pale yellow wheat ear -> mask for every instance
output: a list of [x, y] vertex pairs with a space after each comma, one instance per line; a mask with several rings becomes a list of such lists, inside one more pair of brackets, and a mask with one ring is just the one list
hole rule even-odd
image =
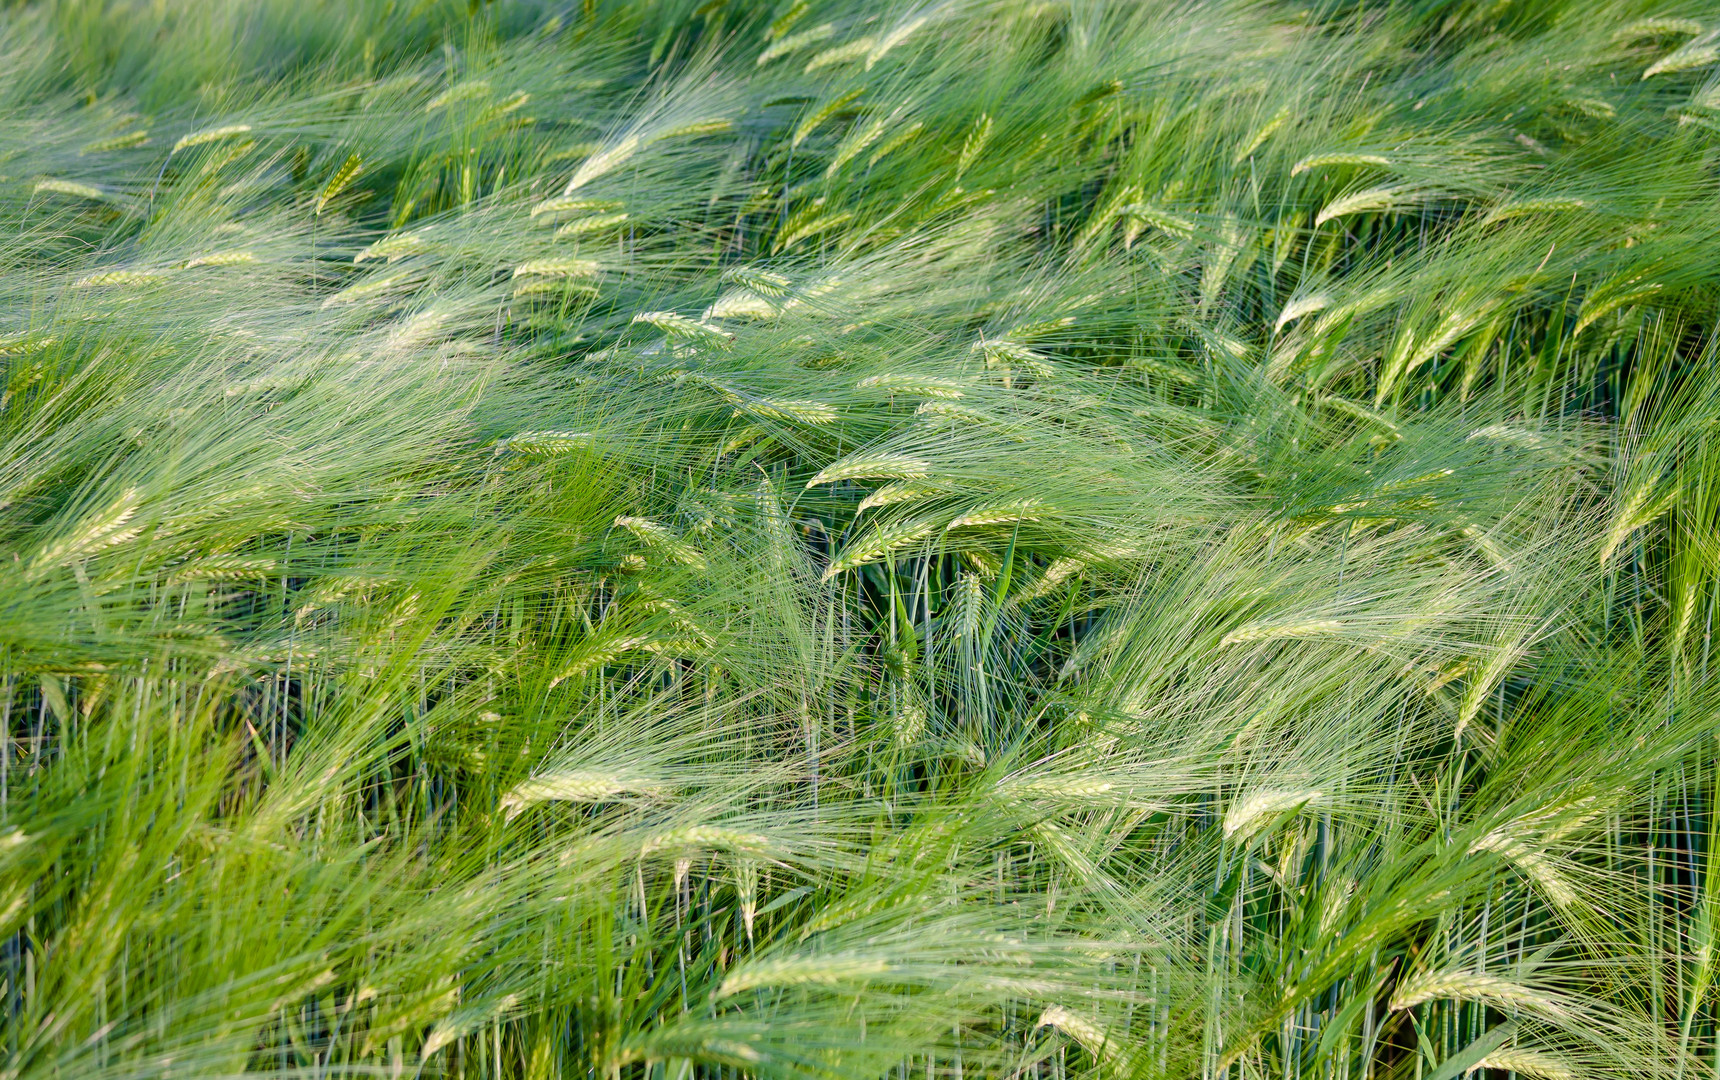
[[516, 266], [512, 272], [512, 277], [535, 276], [561, 278], [588, 277], [597, 274], [600, 268], [595, 260], [572, 258], [547, 258], [527, 261]]
[[856, 88], [837, 96], [809, 114], [797, 125], [791, 137], [790, 144], [791, 148], [796, 148], [825, 122], [856, 101], [864, 92], [864, 88]]
[[491, 85], [487, 80], [466, 80], [433, 97], [425, 106], [425, 112], [432, 112], [452, 104], [490, 96], [492, 90]]
[[1314, 293], [1294, 298], [1286, 303], [1274, 324], [1274, 333], [1280, 332], [1289, 323], [1306, 315], [1318, 312], [1329, 306], [1331, 302], [1329, 295], [1322, 293]]
[[860, 502], [856, 509], [856, 513], [861, 513], [868, 509], [918, 500], [948, 493], [948, 488], [934, 483], [907, 481], [901, 481], [886, 486], [875, 491]]
[[615, 519], [614, 526], [629, 531], [648, 547], [660, 550], [674, 562], [696, 569], [704, 569], [708, 566], [705, 557], [691, 545], [685, 542], [667, 527], [644, 518], [629, 516], [620, 516]]
[[362, 173], [364, 166], [359, 155], [354, 153], [349, 155], [333, 175], [313, 203], [313, 213], [319, 217], [329, 204], [335, 199]]
[[639, 135], [630, 135], [587, 158], [574, 174], [564, 189], [564, 194], [570, 195], [581, 187], [620, 166], [632, 157], [644, 145]]
[[1504, 1048], [1490, 1052], [1473, 1066], [1473, 1070], [1494, 1070], [1503, 1071], [1538, 1080], [1577, 1080], [1579, 1073], [1573, 1065], [1561, 1057], [1546, 1051], [1517, 1048]]
[[1677, 73], [1711, 65], [1720, 60], [1720, 44], [1715, 41], [1714, 35], [1710, 34], [1699, 38], [1681, 47], [1646, 69], [1641, 78], [1645, 80], [1657, 75]]
[[822, 580], [829, 580], [844, 572], [879, 560], [903, 548], [926, 540], [941, 531], [939, 521], [929, 518], [919, 518], [873, 529], [865, 535], [851, 543], [833, 559], [822, 576]]
[[1321, 790], [1306, 789], [1302, 790], [1262, 790], [1233, 800], [1226, 814], [1223, 825], [1224, 835], [1228, 838], [1240, 836], [1245, 838], [1280, 815], [1321, 801], [1325, 796]]
[[1652, 17], [1634, 21], [1616, 30], [1611, 36], [1612, 41], [1622, 43], [1642, 38], [1675, 35], [1694, 36], [1703, 33], [1703, 25], [1695, 19], [1673, 17]]
[[1644, 280], [1641, 274], [1625, 275], [1621, 274], [1589, 290], [1578, 312], [1578, 318], [1571, 334], [1577, 334], [1613, 312], [1652, 298], [1664, 288], [1662, 283]]
[[827, 22], [796, 33], [786, 35], [775, 41], [760, 52], [755, 62], [756, 66], [760, 66], [804, 48], [830, 39], [836, 32], [836, 24]]
[[1383, 154], [1362, 152], [1330, 152], [1307, 156], [1292, 166], [1291, 175], [1295, 176], [1312, 169], [1333, 166], [1364, 166], [1389, 167], [1392, 163], [1391, 159]]
[[143, 285], [158, 281], [168, 276], [167, 269], [119, 269], [98, 272], [84, 276], [72, 283], [74, 288], [87, 288]]
[[1573, 1018], [1570, 1009], [1556, 997], [1500, 975], [1471, 970], [1441, 970], [1421, 972], [1400, 983], [1390, 1002], [1391, 1011], [1401, 1011], [1432, 1000], [1472, 1001], [1493, 1005], [1505, 1011], [1520, 1010], [1556, 1022], [1565, 1022]]
[[959, 156], [955, 173], [957, 179], [964, 175], [983, 153], [992, 137], [994, 126], [993, 118], [989, 114], [983, 113], [976, 120], [966, 136]]
[[1293, 113], [1290, 105], [1284, 105], [1275, 114], [1252, 133], [1237, 150], [1232, 159], [1232, 165], [1240, 165], [1252, 155], [1292, 117]]
[[1072, 1039], [1095, 1058], [1108, 1066], [1116, 1065], [1121, 1047], [1111, 1040], [1102, 1026], [1061, 1006], [1051, 1006], [1044, 1010], [1035, 1027], [1054, 1027]]
[[641, 856], [665, 852], [682, 853], [697, 851], [721, 851], [758, 856], [774, 853], [776, 845], [765, 835], [714, 825], [692, 825], [662, 830], [647, 838], [640, 846]]
[[531, 431], [518, 433], [495, 444], [497, 453], [507, 451], [534, 456], [559, 456], [592, 446], [592, 434], [587, 432], [557, 431]]
[[1220, 641], [1220, 646], [1269, 641], [1319, 638], [1337, 634], [1345, 628], [1340, 621], [1329, 619], [1313, 619], [1290, 622], [1250, 624], [1229, 632]]
[[1514, 200], [1497, 206], [1484, 217], [1483, 224], [1491, 224], [1513, 220], [1521, 217], [1545, 214], [1574, 212], [1588, 208], [1588, 202], [1579, 198], [1546, 197], [1542, 198]]
[[532, 805], [548, 802], [583, 803], [605, 801], [624, 795], [658, 796], [667, 792], [670, 786], [657, 781], [624, 774], [584, 770], [566, 770], [541, 773], [517, 785], [502, 797], [499, 805], [509, 821]]
[[48, 570], [75, 562], [135, 538], [142, 530], [131, 524], [141, 502], [140, 494], [136, 488], [128, 488], [106, 507], [83, 518], [67, 533], [38, 551], [28, 565], [27, 576], [37, 577]]
[[722, 982], [714, 995], [718, 1000], [746, 990], [765, 987], [780, 988], [811, 985], [838, 985], [864, 981], [890, 972], [893, 965], [881, 958], [842, 954], [826, 954], [748, 962], [731, 972]]
[[1427, 196], [1423, 193], [1392, 185], [1384, 185], [1357, 191], [1333, 200], [1321, 209], [1314, 220], [1316, 228], [1340, 217], [1359, 213], [1388, 211], [1418, 205], [1426, 200]]
[[535, 218], [543, 214], [559, 214], [566, 213], [586, 215], [608, 213], [622, 210], [625, 204], [618, 200], [558, 196], [535, 203], [530, 211], [530, 216]]
[[672, 339], [726, 349], [730, 346], [733, 335], [717, 326], [670, 311], [640, 312], [632, 317], [631, 323], [653, 327]]
[[50, 178], [39, 181], [34, 185], [33, 192], [59, 194], [99, 201], [108, 199], [108, 192], [95, 185], [76, 181]]
[[623, 211], [615, 213], [592, 215], [575, 219], [559, 227], [553, 235], [557, 238], [567, 238], [583, 236], [617, 227], [629, 221], [629, 214]]
[[1604, 568], [1610, 565], [1615, 555], [1627, 539], [1665, 514], [1675, 505], [1679, 492], [1676, 485], [1657, 495], [1657, 490], [1662, 486], [1659, 479], [1651, 477], [1636, 484], [1626, 497], [1622, 499], [1608, 526], [1599, 554], [1599, 563]]
[[139, 129], [127, 133], [106, 138], [86, 144], [77, 152], [81, 156], [137, 147], [148, 144], [148, 129]]
[[881, 374], [861, 379], [856, 385], [856, 389], [881, 389], [893, 394], [948, 399], [958, 399], [963, 396], [964, 386], [956, 380], [938, 377], [907, 374]]
[[932, 465], [923, 459], [904, 454], [872, 453], [853, 455], [829, 466], [814, 475], [806, 484], [806, 488], [853, 479], [877, 479], [910, 480], [926, 478], [932, 470]]
[[875, 64], [893, 49], [904, 42], [929, 21], [929, 16], [919, 15], [906, 20], [881, 37], [867, 56], [864, 68], [869, 71], [873, 68]]
[[202, 267], [223, 267], [256, 263], [258, 259], [254, 252], [247, 250], [236, 250], [232, 251], [217, 252], [199, 256], [187, 260], [181, 267], [187, 269]]
[[205, 129], [186, 135], [177, 140], [170, 152], [170, 156], [182, 150], [191, 148], [251, 132], [253, 128], [248, 124], [240, 123], [219, 126]]
[[876, 45], [876, 40], [869, 35], [822, 51], [814, 55], [803, 68], [803, 74], [811, 74], [824, 68], [853, 62], [867, 56]]

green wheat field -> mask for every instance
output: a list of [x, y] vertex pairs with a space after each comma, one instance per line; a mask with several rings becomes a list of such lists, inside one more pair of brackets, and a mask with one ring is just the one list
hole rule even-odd
[[1720, 1], [1702, 0], [6, 0], [0, 22], [0, 1080], [390, 1077], [519, 1080], [1696, 1080], [1720, 1076], [1720, 534]]

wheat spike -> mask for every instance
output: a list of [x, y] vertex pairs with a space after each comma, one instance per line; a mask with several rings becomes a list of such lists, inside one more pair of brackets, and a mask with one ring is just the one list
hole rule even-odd
[[491, 84], [485, 80], [468, 80], [457, 84], [432, 98], [425, 106], [426, 114], [449, 105], [476, 98], [489, 96], [491, 92]]
[[553, 687], [562, 682], [613, 662], [629, 652], [640, 649], [652, 640], [647, 636], [628, 636], [599, 641], [590, 645], [576, 658], [552, 678], [549, 685]]
[[1120, 207], [1116, 212], [1117, 216], [1129, 218], [1157, 228], [1172, 236], [1183, 238], [1191, 236], [1195, 227], [1193, 222], [1189, 219], [1144, 202], [1136, 201]]
[[867, 159], [867, 167], [869, 168], [877, 164], [884, 157], [903, 146], [915, 137], [925, 127], [922, 121], [914, 121], [906, 126], [899, 132], [883, 142]]
[[679, 137], [694, 137], [727, 132], [733, 130], [733, 121], [726, 118], [712, 118], [679, 125], [658, 132], [652, 136], [652, 142]]
[[626, 211], [578, 218], [558, 228], [554, 235], [558, 238], [575, 237], [601, 231], [620, 225], [629, 219], [629, 215]]
[[1470, 846], [1470, 854], [1488, 850], [1499, 855], [1515, 866], [1527, 877], [1538, 884], [1554, 904], [1567, 909], [1579, 899], [1580, 893], [1558, 871], [1552, 858], [1531, 846], [1526, 840], [1515, 837], [1508, 827], [1490, 833]]
[[838, 146], [836, 151], [824, 174], [828, 178], [833, 176], [849, 161], [863, 152], [885, 132], [888, 121], [884, 118], [877, 118], [863, 127], [857, 127], [846, 136]]
[[184, 150], [250, 132], [252, 129], [251, 125], [242, 123], [215, 127], [185, 135], [176, 142], [170, 152], [170, 156]]
[[631, 323], [648, 325], [675, 339], [727, 348], [733, 335], [711, 324], [702, 322], [671, 311], [638, 312], [632, 319]]
[[831, 561], [821, 580], [828, 580], [844, 572], [878, 560], [901, 548], [925, 539], [938, 531], [937, 522], [925, 519], [915, 519], [889, 526], [876, 528], [863, 539], [853, 542]]
[[955, 421], [980, 422], [989, 419], [986, 414], [970, 407], [953, 402], [933, 399], [925, 401], [915, 409], [915, 415], [924, 417], [933, 422], [951, 422]]
[[701, 318], [705, 321], [716, 319], [774, 319], [780, 312], [778, 305], [769, 299], [745, 289], [734, 289], [724, 293], [702, 313]]
[[354, 256], [353, 262], [357, 265], [374, 258], [384, 258], [391, 262], [404, 256], [429, 250], [429, 243], [423, 234], [426, 230], [420, 230], [413, 232], [403, 233], [377, 240]]
[[810, 74], [823, 68], [851, 62], [867, 56], [875, 46], [875, 41], [870, 35], [819, 52], [803, 67], [803, 74]]
[[1391, 210], [1419, 203], [1424, 196], [1389, 185], [1370, 188], [1352, 193], [1334, 200], [1326, 205], [1315, 217], [1316, 228], [1336, 218], [1358, 213]]
[[79, 279], [72, 286], [78, 288], [138, 285], [157, 281], [167, 276], [168, 271], [164, 269], [126, 269], [94, 273]]
[[1720, 44], [1699, 40], [1683, 46], [1646, 69], [1641, 78], [1645, 80], [1659, 74], [1672, 74], [1710, 65], [1720, 59]]
[[614, 527], [626, 529], [649, 547], [661, 550], [677, 563], [697, 569], [707, 569], [706, 560], [702, 554], [677, 536], [667, 527], [643, 518], [631, 516], [618, 516], [614, 522]]
[[1036, 499], [1025, 499], [1012, 502], [977, 508], [955, 518], [946, 526], [945, 532], [961, 528], [1036, 521], [1040, 520], [1039, 511], [1043, 510], [1043, 503]]
[[1389, 158], [1381, 154], [1349, 152], [1333, 152], [1308, 156], [1297, 162], [1292, 168], [1291, 175], [1295, 176], [1315, 168], [1338, 165], [1343, 166], [1368, 166], [1389, 167], [1392, 163]]
[[791, 286], [790, 280], [781, 274], [751, 267], [732, 266], [722, 271], [721, 280], [738, 286], [756, 295], [773, 299], [779, 299], [786, 296]]
[[1568, 1010], [1557, 1000], [1504, 977], [1476, 971], [1447, 970], [1420, 973], [1400, 984], [1389, 1005], [1392, 1011], [1401, 1011], [1430, 1000], [1445, 999], [1482, 1002], [1495, 1005], [1507, 1011], [1520, 1008], [1550, 1019], [1560, 1020], [1568, 1018]]
[[1063, 1032], [1096, 1058], [1104, 1062], [1110, 1062], [1116, 1058], [1118, 1048], [1112, 1044], [1101, 1026], [1060, 1006], [1051, 1006], [1042, 1013], [1035, 1027], [1054, 1027]]
[[1471, 1067], [1476, 1070], [1488, 1069], [1513, 1073], [1536, 1080], [1576, 1080], [1578, 1074], [1574, 1068], [1560, 1058], [1546, 1052], [1512, 1048], [1494, 1050]]
[[1636, 276], [1615, 279], [1596, 287], [1589, 292], [1579, 310], [1578, 318], [1572, 333], [1577, 334], [1605, 316], [1623, 307], [1650, 298], [1664, 287], [1659, 283], [1639, 284], [1643, 278]]
[[856, 507], [856, 514], [872, 508], [897, 504], [917, 500], [947, 493], [947, 489], [941, 485], [919, 482], [904, 481], [886, 485], [868, 496]]
[[314, 213], [319, 216], [332, 201], [340, 195], [363, 170], [364, 166], [359, 155], [353, 152], [337, 170], [314, 202]]
[[38, 552], [29, 565], [33, 576], [47, 569], [77, 561], [95, 553], [128, 541], [139, 534], [139, 529], [126, 527], [136, 514], [140, 500], [138, 490], [129, 487], [112, 503], [101, 511], [84, 518], [73, 532]]
[[149, 132], [145, 129], [139, 129], [120, 135], [92, 142], [79, 149], [79, 156], [137, 147], [147, 144]]
[[825, 403], [808, 400], [795, 400], [766, 397], [748, 397], [742, 405], [747, 411], [780, 420], [811, 424], [822, 424], [834, 422], [839, 416], [835, 407]]
[[963, 176], [984, 151], [992, 136], [994, 124], [988, 113], [982, 113], [970, 129], [965, 139], [959, 156], [955, 175], [957, 179]]
[[615, 144], [588, 157], [575, 173], [564, 189], [563, 195], [570, 195], [584, 185], [619, 167], [632, 157], [642, 147], [642, 141], [638, 135], [629, 135]]
[[356, 302], [380, 295], [403, 285], [411, 279], [412, 275], [402, 272], [380, 277], [346, 288], [330, 296], [323, 302], [322, 307], [327, 308]]
[[1226, 813], [1223, 825], [1224, 835], [1228, 838], [1240, 834], [1247, 837], [1257, 826], [1276, 816], [1322, 800], [1323, 792], [1315, 790], [1275, 791], [1260, 791], [1233, 801]]
[[782, 37], [760, 52], [755, 62], [756, 66], [762, 66], [774, 60], [810, 45], [824, 41], [834, 36], [836, 28], [834, 23], [823, 23], [805, 30]]
[[794, 0], [787, 10], [772, 20], [763, 36], [766, 41], [774, 40], [789, 32], [792, 28], [810, 9], [810, 0]]
[[881, 374], [862, 379], [856, 385], [857, 389], [877, 388], [886, 390], [893, 394], [898, 393], [914, 396], [947, 399], [960, 399], [964, 393], [962, 385], [954, 380], [934, 377], [903, 374]]
[[1253, 642], [1316, 637], [1341, 632], [1344, 624], [1332, 619], [1317, 619], [1289, 623], [1269, 624], [1251, 624], [1230, 632], [1220, 642], [1221, 646]]
[[747, 990], [762, 987], [782, 987], [806, 985], [833, 985], [862, 980], [891, 972], [891, 965], [882, 959], [850, 956], [825, 955], [781, 959], [748, 963], [728, 974], [714, 996], [719, 999]]
[[601, 801], [625, 794], [656, 796], [663, 793], [667, 786], [655, 781], [617, 774], [585, 771], [565, 771], [537, 775], [521, 783], [503, 796], [499, 805], [510, 820], [531, 805], [547, 801], [580, 803]]
[[1487, 224], [1502, 222], [1529, 215], [1570, 212], [1587, 208], [1588, 202], [1578, 198], [1549, 198], [1519, 200], [1501, 205], [1489, 212], [1483, 220]]
[[601, 267], [594, 260], [571, 258], [548, 258], [528, 261], [513, 268], [512, 276], [516, 278], [530, 275], [534, 276], [562, 278], [591, 276], [597, 273]]
[[821, 470], [806, 483], [806, 488], [853, 479], [891, 479], [908, 480], [923, 479], [929, 475], [932, 465], [922, 459], [902, 454], [862, 454], [850, 456]]
[[544, 200], [534, 205], [529, 214], [534, 218], [542, 214], [574, 213], [581, 214], [598, 214], [619, 211], [625, 206], [620, 200], [565, 197], [560, 196]]
[[795, 129], [790, 140], [790, 148], [796, 148], [820, 126], [856, 100], [865, 91], [862, 87], [841, 94], [807, 116]]
[[1232, 165], [1240, 165], [1252, 155], [1292, 117], [1292, 111], [1289, 105], [1285, 105], [1251, 135], [1232, 157]]
[[1330, 303], [1330, 297], [1323, 293], [1315, 293], [1293, 299], [1287, 303], [1281, 311], [1274, 325], [1274, 333], [1281, 331], [1285, 325], [1306, 315], [1315, 313], [1325, 309]]
[[93, 200], [104, 200], [108, 198], [108, 193], [94, 185], [75, 181], [59, 179], [44, 179], [34, 185], [33, 191], [37, 193], [55, 193]]
[[534, 456], [556, 456], [587, 448], [592, 444], [592, 434], [585, 432], [557, 431], [530, 431], [518, 433], [497, 444], [497, 452], [508, 451]]
[[902, 23], [881, 38], [868, 55], [864, 67], [869, 72], [878, 61], [908, 38], [929, 21], [928, 16], [918, 16]]
[[642, 856], [664, 851], [684, 851], [690, 849], [715, 849], [757, 855], [768, 853], [772, 846], [768, 837], [719, 826], [701, 825], [665, 830], [646, 840], [641, 849]]
[[212, 267], [222, 267], [255, 263], [259, 260], [253, 252], [246, 250], [234, 250], [236, 251], [218, 252], [192, 258], [183, 264], [183, 268]]
[[1652, 17], [1635, 21], [1620, 28], [1612, 34], [1612, 40], [1619, 43], [1652, 36], [1674, 35], [1694, 36], [1702, 33], [1703, 27], [1701, 23], [1693, 19], [1673, 17]]

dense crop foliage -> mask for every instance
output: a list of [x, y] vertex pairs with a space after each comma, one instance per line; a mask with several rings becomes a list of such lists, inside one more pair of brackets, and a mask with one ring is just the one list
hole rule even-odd
[[1713, 1076], [1720, 1067], [1720, 696], [1709, 656], [1720, 581], [1720, 8], [1617, 0], [1418, 0], [1390, 3], [881, 0], [56, 0], [0, 10], [0, 1078], [427, 1076], [679, 1080], [761, 1077], [1412, 1079]]

